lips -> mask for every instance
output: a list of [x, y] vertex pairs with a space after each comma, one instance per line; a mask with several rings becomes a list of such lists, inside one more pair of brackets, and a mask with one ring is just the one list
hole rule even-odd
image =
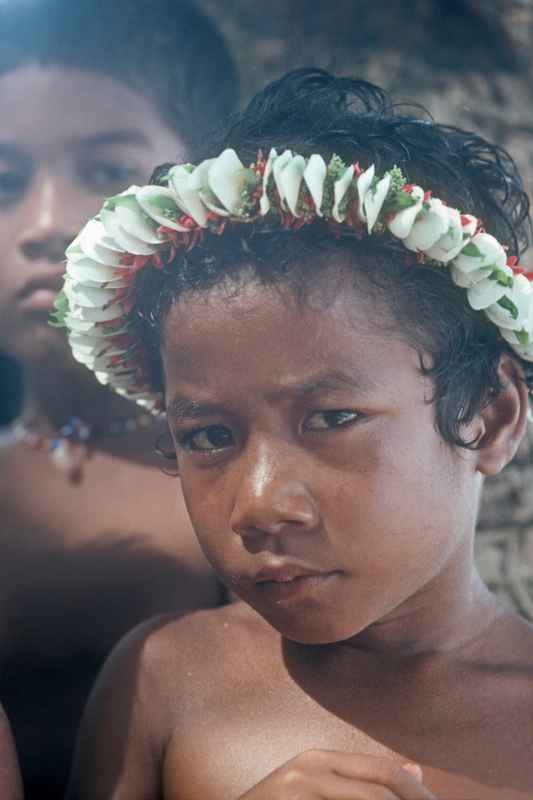
[[63, 280], [61, 274], [55, 272], [52, 274], [44, 274], [28, 280], [17, 293], [16, 297], [21, 308], [26, 310], [45, 311], [51, 312], [56, 295], [61, 288]]
[[332, 580], [339, 577], [341, 571], [317, 567], [299, 562], [276, 561], [272, 560], [261, 567], [254, 575], [234, 580], [238, 592], [239, 583], [244, 595], [253, 596], [261, 602], [273, 602], [277, 604], [283, 601], [300, 601], [317, 600], [323, 590], [330, 584]]
[[260, 584], [269, 582], [280, 583], [288, 583], [299, 578], [317, 576], [327, 574], [321, 569], [297, 563], [285, 563], [282, 562], [266, 565], [257, 572], [253, 579], [254, 584]]

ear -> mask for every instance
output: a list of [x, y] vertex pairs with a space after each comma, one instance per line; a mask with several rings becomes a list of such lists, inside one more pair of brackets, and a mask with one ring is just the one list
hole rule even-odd
[[478, 471], [487, 476], [498, 474], [514, 457], [526, 428], [529, 405], [529, 392], [522, 369], [517, 361], [505, 353], [500, 360], [498, 372], [503, 389], [480, 411], [481, 435], [479, 439], [477, 467]]

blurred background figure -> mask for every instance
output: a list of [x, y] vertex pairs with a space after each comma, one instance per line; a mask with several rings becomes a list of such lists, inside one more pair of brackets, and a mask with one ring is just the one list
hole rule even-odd
[[11, 426], [21, 413], [23, 389], [22, 368], [20, 362], [0, 350], [0, 447], [8, 445], [13, 439], [11, 432]]
[[[0, 464], [2, 457], [2, 449], [10, 447], [15, 440], [11, 427], [21, 413], [23, 389], [22, 384], [22, 367], [17, 360], [0, 351]], [[4, 800], [22, 800], [22, 784], [15, 747], [9, 723], [3, 709], [0, 704], [0, 797]]]
[[0, 707], [0, 797], [4, 800], [22, 800], [23, 795], [21, 779], [14, 744], [8, 722], [1, 706]]
[[154, 163], [187, 159], [190, 148], [237, 102], [237, 80], [232, 61], [213, 24], [189, 2], [173, 0], [0, 0], [0, 348], [22, 364], [25, 390], [24, 410], [9, 434], [17, 440], [0, 457], [0, 697], [12, 725], [28, 798], [61, 798], [78, 720], [98, 668], [117, 639], [139, 621], [158, 613], [219, 604], [221, 591], [196, 543], [176, 481], [164, 475], [151, 453], [159, 428], [135, 406], [113, 395], [70, 357], [63, 333], [47, 325], [64, 267], [64, 251], [85, 220], [99, 209], [102, 199], [134, 183], [146, 183]]
[[[526, 188], [533, 197], [533, 0], [413, 0], [407, 4], [391, 0], [314, 0], [270, 0], [267, 13], [253, 0], [201, 0], [203, 8], [211, 13], [231, 45], [240, 69], [244, 99], [286, 70], [300, 66], [316, 66], [367, 79], [391, 91], [398, 100], [418, 101], [436, 118], [482, 134], [509, 149], [526, 181]], [[498, 477], [487, 481], [480, 513], [477, 543], [478, 566], [485, 580], [498, 595], [533, 620], [533, 442], [532, 427], [517, 459]], [[533, 269], [532, 249], [521, 262]]]

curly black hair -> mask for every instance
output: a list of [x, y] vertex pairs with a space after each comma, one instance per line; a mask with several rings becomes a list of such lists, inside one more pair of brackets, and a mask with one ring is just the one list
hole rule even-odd
[[[385, 299], [396, 325], [395, 334], [409, 342], [419, 353], [421, 370], [433, 377], [437, 428], [448, 443], [472, 448], [477, 442], [464, 440], [463, 429], [489, 400], [502, 389], [497, 370], [503, 352], [519, 360], [484, 314], [471, 310], [464, 291], [452, 282], [448, 270], [428, 265], [422, 266], [397, 242], [387, 235], [358, 239], [352, 232], [335, 239], [327, 225], [318, 221], [293, 233], [258, 222], [254, 224], [229, 226], [223, 236], [206, 235], [202, 244], [187, 254], [180, 253], [165, 269], [140, 272], [137, 289], [136, 325], [149, 353], [152, 384], [157, 391], [163, 389], [160, 353], [162, 321], [174, 301], [186, 292], [203, 292], [228, 279], [238, 283], [245, 273], [267, 286], [287, 286], [302, 296], [332, 264], [350, 262], [355, 284]], [[338, 77], [319, 69], [301, 69], [289, 73], [257, 94], [241, 114], [235, 115], [196, 157], [205, 158], [232, 146], [245, 163], [254, 161], [258, 150], [289, 148], [305, 156], [318, 152], [327, 160], [335, 153], [348, 163], [375, 164], [378, 175], [398, 164], [410, 182], [419, 183], [448, 204], [481, 219], [487, 230], [508, 248], [509, 255], [519, 255], [528, 244], [530, 227], [528, 199], [512, 158], [505, 150], [472, 133], [436, 123], [418, 107], [396, 106], [384, 90], [365, 81]], [[521, 361], [527, 383], [533, 388], [533, 366]], [[159, 183], [167, 166], [154, 172], [153, 181]]]

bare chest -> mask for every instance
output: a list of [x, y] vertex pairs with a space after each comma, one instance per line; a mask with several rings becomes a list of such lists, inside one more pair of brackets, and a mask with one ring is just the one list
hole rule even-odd
[[391, 758], [400, 763], [414, 761], [422, 765], [425, 785], [437, 796], [450, 800], [525, 800], [533, 797], [533, 767], [530, 756], [533, 738], [530, 724], [522, 717], [512, 730], [504, 723], [491, 732], [482, 729], [444, 730], [428, 735], [401, 726], [391, 713], [388, 727], [381, 722], [388, 715], [380, 711], [375, 727], [371, 724], [360, 727], [348, 723], [315, 703], [311, 698], [294, 693], [265, 697], [263, 703], [236, 702], [220, 716], [207, 706], [201, 715], [187, 723], [187, 736], [175, 741], [168, 751], [164, 769], [165, 800], [235, 800], [277, 768], [307, 749], [335, 750]]
[[82, 481], [75, 485], [50, 466], [43, 454], [21, 452], [2, 464], [0, 496], [0, 542], [2, 550], [0, 565], [0, 632], [5, 649], [15, 646], [22, 651], [52, 653], [58, 646], [63, 652], [67, 642], [75, 641], [77, 647], [97, 652], [106, 651], [117, 638], [139, 621], [162, 611], [195, 607], [216, 602], [218, 591], [214, 578], [198, 546], [184, 507], [178, 482], [161, 474], [156, 468], [97, 453], [86, 463]]

